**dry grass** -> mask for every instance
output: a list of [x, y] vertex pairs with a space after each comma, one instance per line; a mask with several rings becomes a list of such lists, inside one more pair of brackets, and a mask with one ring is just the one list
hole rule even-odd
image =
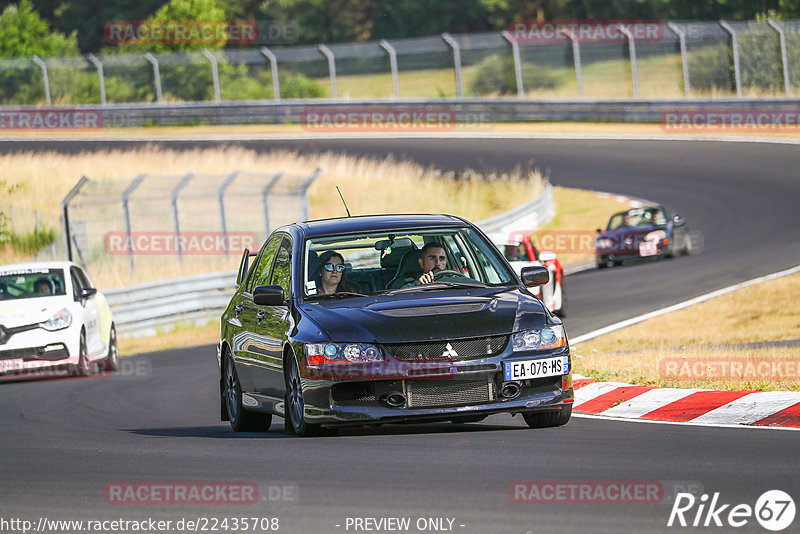
[[171, 349], [193, 347], [205, 345], [216, 345], [219, 340], [220, 329], [219, 321], [214, 321], [203, 327], [179, 329], [153, 337], [126, 338], [120, 337], [118, 343], [121, 356], [129, 356], [149, 352]]
[[[640, 384], [727, 389], [800, 390], [800, 375], [795, 368], [764, 379], [740, 379], [735, 376], [717, 376], [710, 380], [691, 366], [698, 362], [714, 366], [720, 361], [788, 361], [800, 366], [800, 348], [772, 346], [753, 348], [723, 346], [729, 344], [791, 340], [800, 337], [800, 304], [797, 300], [800, 290], [800, 274], [789, 276], [757, 284], [685, 309], [661, 316], [575, 346], [575, 372], [589, 377]], [[689, 363], [693, 371], [676, 377], [658, 369], [667, 362]]]

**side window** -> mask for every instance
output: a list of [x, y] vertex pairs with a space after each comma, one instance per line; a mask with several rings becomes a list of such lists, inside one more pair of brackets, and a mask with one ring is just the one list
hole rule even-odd
[[72, 285], [73, 298], [75, 301], [79, 301], [81, 292], [84, 287], [75, 267], [70, 269], [70, 274]]
[[274, 258], [283, 237], [282, 235], [274, 235], [269, 241], [262, 252], [255, 270], [251, 276], [248, 288], [248, 292], [252, 292], [253, 288], [260, 285], [265, 285], [269, 284], [269, 278]]
[[271, 281], [272, 285], [280, 285], [283, 289], [286, 298], [291, 298], [291, 241], [288, 239], [284, 239], [278, 252], [276, 258]]

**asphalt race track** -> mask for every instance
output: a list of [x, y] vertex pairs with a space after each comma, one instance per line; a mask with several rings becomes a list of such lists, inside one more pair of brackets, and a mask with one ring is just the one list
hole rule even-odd
[[[752, 507], [766, 490], [782, 489], [800, 503], [800, 433], [782, 430], [638, 423], [574, 417], [564, 428], [528, 431], [520, 417], [494, 416], [479, 424], [394, 425], [370, 430], [347, 429], [337, 437], [300, 439], [285, 434], [277, 417], [269, 433], [236, 434], [218, 420], [217, 375], [214, 347], [132, 357], [123, 361], [123, 375], [106, 378], [35, 381], [0, 385], [0, 519], [154, 519], [262, 517], [279, 519], [279, 532], [387, 532], [399, 530], [354, 529], [354, 518], [411, 517], [409, 532], [519, 533], [572, 532], [731, 531], [726, 522], [731, 507], [742, 503]], [[800, 146], [747, 143], [509, 139], [350, 139], [309, 141], [251, 141], [238, 143], [254, 149], [338, 150], [361, 154], [395, 154], [447, 168], [506, 169], [533, 164], [548, 170], [554, 184], [623, 193], [661, 202], [685, 216], [692, 230], [703, 234], [703, 251], [688, 257], [581, 273], [568, 278], [570, 314], [565, 323], [572, 336], [735, 283], [800, 264], [800, 171]], [[246, 505], [119, 505], [107, 501], [107, 486], [129, 482], [183, 483], [188, 481], [253, 483], [259, 486], [260, 502]], [[620, 503], [512, 502], [514, 481], [618, 481], [627, 485], [655, 481], [662, 489], [657, 503]], [[719, 491], [718, 505], [731, 505], [719, 516], [725, 527], [667, 528], [675, 489], [689, 487], [712, 496]], [[130, 144], [125, 142], [2, 142], [0, 151], [40, 149], [75, 151]], [[740, 531], [765, 532], [753, 516]], [[417, 529], [420, 518], [445, 518], [442, 524], [428, 523]], [[170, 145], [191, 147], [213, 143], [181, 142]], [[697, 504], [685, 516], [691, 524], [698, 510]], [[797, 532], [799, 518], [785, 532]], [[758, 306], [757, 302], [742, 300], [741, 306]]]

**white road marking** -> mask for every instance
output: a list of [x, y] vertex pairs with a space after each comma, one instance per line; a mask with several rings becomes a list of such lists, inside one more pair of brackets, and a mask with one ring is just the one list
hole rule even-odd
[[695, 389], [683, 389], [658, 388], [649, 390], [640, 395], [602, 412], [603, 416], [630, 418], [640, 417], [648, 413], [685, 397], [701, 390]]
[[800, 393], [775, 391], [777, 392], [759, 392], [746, 395], [719, 408], [715, 409], [693, 419], [692, 422], [699, 423], [721, 423], [750, 424], [787, 408], [800, 402]]

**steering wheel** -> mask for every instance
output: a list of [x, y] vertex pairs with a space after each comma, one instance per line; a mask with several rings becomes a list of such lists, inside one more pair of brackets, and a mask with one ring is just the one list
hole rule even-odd
[[466, 275], [458, 271], [454, 270], [441, 270], [434, 273], [434, 280], [438, 280], [446, 276], [453, 276], [466, 277]]

